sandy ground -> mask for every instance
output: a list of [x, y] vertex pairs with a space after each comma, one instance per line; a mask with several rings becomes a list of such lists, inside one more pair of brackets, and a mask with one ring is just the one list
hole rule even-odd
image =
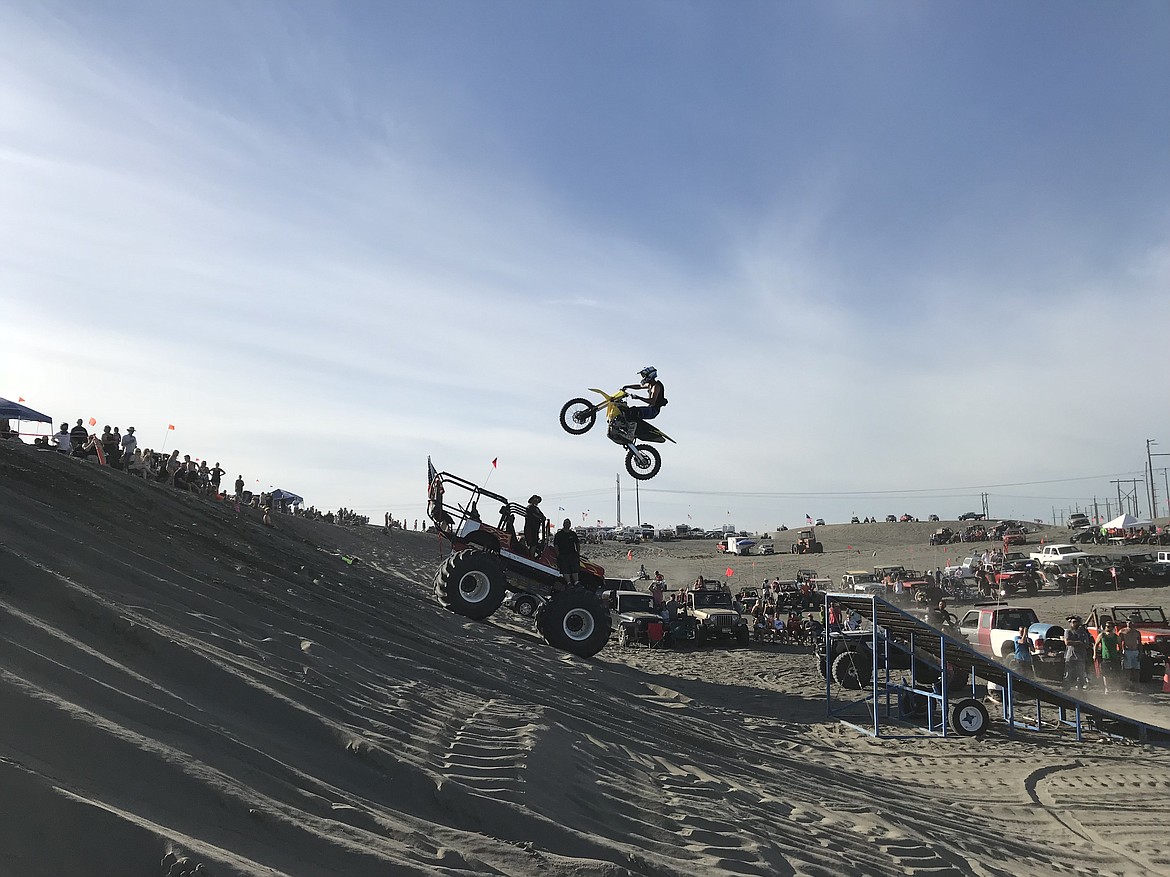
[[[267, 530], [254, 515], [57, 456], [0, 446], [0, 846], [0, 875], [159, 875], [167, 853], [214, 875], [849, 875], [1170, 874], [1170, 846], [1164, 837], [1170, 763], [1166, 750], [1096, 739], [1079, 744], [1060, 733], [874, 741], [825, 718], [822, 684], [806, 651], [777, 646], [682, 653], [609, 648], [588, 661], [553, 651], [510, 612], [476, 624], [438, 610], [429, 593], [441, 546], [424, 534], [341, 528], [284, 518]], [[655, 547], [593, 549], [616, 576], [645, 564], [679, 580], [734, 571], [733, 583], [751, 583], [807, 564], [789, 556], [730, 561], [698, 542]], [[923, 567], [942, 558], [910, 524], [823, 528], [827, 553], [812, 564], [828, 575], [881, 562]], [[1144, 693], [1120, 706], [1170, 717], [1165, 697]], [[1037, 598], [1040, 615], [1063, 614], [1081, 598]], [[1126, 599], [1164, 601], [1164, 595], [1126, 592]]]

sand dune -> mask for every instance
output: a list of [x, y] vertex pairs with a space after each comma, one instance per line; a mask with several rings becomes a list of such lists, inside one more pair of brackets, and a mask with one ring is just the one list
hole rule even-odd
[[[1043, 734], [1021, 739], [872, 741], [825, 719], [819, 679], [806, 653], [780, 647], [686, 653], [606, 650], [590, 661], [550, 650], [520, 619], [504, 611], [482, 624], [439, 611], [429, 592], [441, 546], [424, 534], [341, 528], [281, 517], [267, 530], [255, 516], [71, 460], [0, 445], [0, 793], [7, 806], [0, 828], [0, 875], [157, 875], [168, 852], [214, 875], [751, 875], [1170, 874], [1163, 824], [1170, 774], [1166, 752], [1134, 745], [1064, 742]], [[636, 571], [640, 556], [660, 558], [678, 579], [728, 564], [684, 543], [661, 555], [614, 556], [613, 572]], [[829, 555], [848, 564], [849, 552], [832, 547]], [[910, 552], [911, 544], [869, 550]]]

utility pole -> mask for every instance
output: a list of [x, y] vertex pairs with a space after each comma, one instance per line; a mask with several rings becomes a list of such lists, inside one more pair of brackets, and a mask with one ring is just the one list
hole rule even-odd
[[1099, 525], [1100, 523], [1098, 505], [1096, 495], [1093, 499], [1094, 519], [1094, 524]]
[[1152, 463], [1152, 455], [1150, 450], [1151, 444], [1157, 444], [1156, 440], [1152, 439], [1146, 439], [1148, 475], [1148, 495], [1150, 514], [1150, 520], [1153, 521], [1157, 516], [1156, 491]]
[[621, 518], [620, 487], [620, 475], [615, 475], [616, 487], [617, 515], [617, 524], [620, 529], [622, 525]]
[[[1140, 513], [1138, 506], [1137, 483], [1146, 479], [1138, 479], [1118, 480], [1109, 482], [1117, 485], [1117, 495], [1118, 499], [1119, 515], [1126, 513], [1126, 508], [1129, 508], [1134, 517], [1138, 517]], [[1121, 485], [1124, 484], [1129, 485], [1123, 496]]]
[[[1166, 475], [1166, 469], [1163, 469], [1164, 478], [1164, 482], [1166, 489], [1166, 500], [1170, 504], [1170, 479]], [[1149, 454], [1149, 446], [1151, 443], [1156, 444], [1157, 441], [1147, 440], [1147, 447], [1148, 457], [1157, 456], [1170, 456], [1170, 452], [1155, 453]], [[1151, 514], [1151, 519], [1157, 518], [1156, 506], [1152, 506], [1153, 510]], [[1153, 483], [1153, 472], [1151, 463], [1151, 483]], [[1168, 515], [1170, 515], [1170, 508], [1168, 508]]]

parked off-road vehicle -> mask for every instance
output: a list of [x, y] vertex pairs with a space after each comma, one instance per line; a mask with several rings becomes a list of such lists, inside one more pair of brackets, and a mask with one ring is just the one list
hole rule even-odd
[[666, 625], [660, 612], [654, 611], [653, 596], [643, 591], [605, 591], [601, 597], [610, 609], [613, 628], [617, 632], [617, 644], [622, 648], [652, 644], [647, 625], [662, 624], [661, 644], [670, 647], [677, 647], [697, 644], [697, 628], [693, 618], [683, 613], [678, 613], [674, 624]]
[[702, 645], [715, 639], [724, 638], [732, 640], [738, 646], [745, 647], [750, 644], [750, 630], [747, 620], [733, 608], [731, 596], [728, 592], [721, 590], [697, 590], [687, 591], [686, 606], [689, 613], [695, 620], [697, 628], [697, 644]]
[[[578, 587], [564, 589], [546, 524], [530, 546], [516, 532], [523, 533], [526, 507], [450, 473], [436, 471], [428, 459], [428, 515], [451, 550], [435, 575], [434, 590], [437, 601], [450, 612], [475, 620], [484, 620], [501, 607], [509, 590], [543, 599], [534, 615], [536, 629], [551, 646], [584, 657], [592, 656], [606, 646], [611, 630], [610, 614], [596, 593], [605, 579], [604, 568], [582, 559]], [[498, 510], [499, 522], [493, 526], [482, 522], [480, 504], [485, 500]]]

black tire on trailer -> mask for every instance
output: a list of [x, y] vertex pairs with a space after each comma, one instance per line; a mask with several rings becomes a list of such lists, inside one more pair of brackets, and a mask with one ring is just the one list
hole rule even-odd
[[611, 631], [611, 616], [599, 598], [591, 592], [580, 588], [576, 588], [554, 595], [537, 613], [537, 628], [549, 645], [582, 657], [590, 657], [601, 651], [608, 641]]
[[750, 630], [746, 627], [742, 627], [735, 633], [735, 642], [740, 647], [750, 647]]
[[532, 618], [535, 614], [539, 605], [539, 601], [536, 597], [526, 594], [516, 598], [513, 602], [515, 612], [525, 618]]
[[831, 667], [833, 680], [843, 688], [851, 690], [860, 690], [868, 686], [870, 679], [870, 670], [868, 653], [845, 651], [834, 658]]
[[812, 553], [823, 553], [823, 546], [821, 542], [818, 541], [813, 543], [812, 548]]
[[973, 698], [966, 698], [955, 703], [952, 708], [950, 720], [952, 730], [962, 736], [976, 736], [986, 731], [990, 723], [990, 718], [987, 710], [981, 702]]
[[560, 413], [560, 424], [565, 431], [574, 435], [580, 435], [591, 429], [597, 419], [597, 411], [594, 405], [589, 400], [582, 398], [573, 398], [563, 406]]
[[456, 614], [476, 620], [487, 618], [499, 608], [506, 595], [506, 579], [493, 554], [473, 549], [467, 549], [450, 555], [441, 566], [436, 576], [435, 591], [438, 601], [443, 607]]
[[628, 451], [625, 462], [628, 473], [637, 480], [647, 480], [653, 478], [661, 469], [661, 458], [657, 450], [649, 445], [642, 444], [634, 446], [639, 455], [645, 455], [647, 462], [641, 463], [633, 451]]

